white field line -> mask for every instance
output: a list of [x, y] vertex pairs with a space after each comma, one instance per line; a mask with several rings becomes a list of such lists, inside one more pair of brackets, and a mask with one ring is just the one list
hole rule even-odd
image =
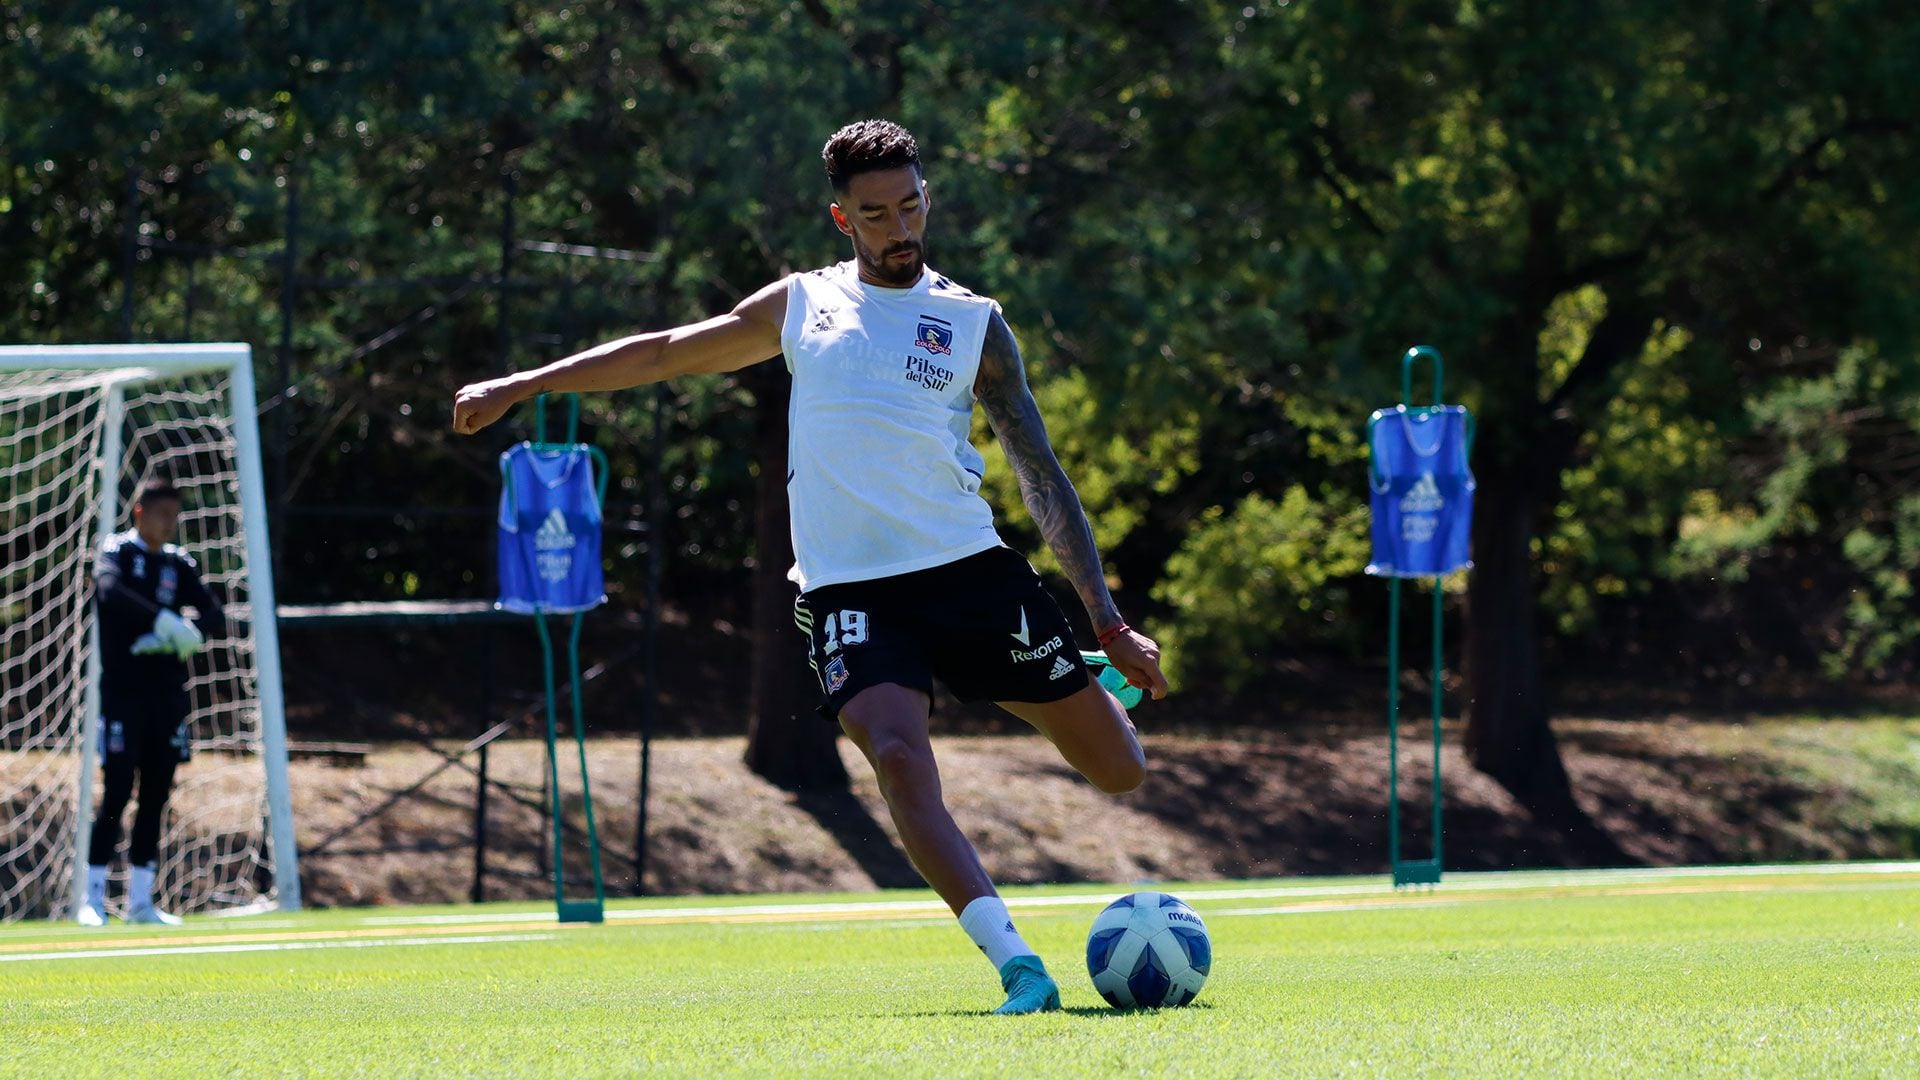
[[110, 948], [80, 951], [69, 950], [35, 953], [0, 954], [0, 963], [8, 962], [233, 953], [434, 945], [471, 944], [550, 940], [554, 934], [515, 934], [381, 939], [267, 942], [116, 949]]
[[1362, 903], [1328, 904], [1302, 904], [1217, 910], [1210, 910], [1205, 913], [1207, 918], [1230, 916], [1268, 916], [1302, 914], [1319, 914], [1362, 911], [1377, 911], [1417, 907], [1422, 908], [1452, 907], [1497, 898], [1482, 897], [1472, 899], [1441, 900], [1427, 899], [1387, 899]]
[[[1715, 879], [1903, 875], [1920, 876], [1920, 862], [1888, 862], [1682, 868], [1643, 868], [1612, 870], [1485, 872], [1452, 874], [1438, 887], [1443, 893], [1526, 891], [1667, 882], [1692, 878]], [[683, 921], [750, 916], [795, 918], [945, 912], [945, 904], [937, 899], [819, 902], [606, 909], [607, 921]], [[1244, 900], [1413, 895], [1431, 896], [1432, 890], [1414, 894], [1398, 894], [1389, 883], [1379, 880], [1340, 884], [1181, 889], [1181, 897], [1191, 903]], [[454, 925], [473, 923], [551, 923], [556, 916], [550, 912], [494, 914], [466, 913], [423, 916], [373, 916], [362, 921], [367, 926]], [[1005, 898], [1010, 911], [1060, 907], [1104, 907], [1116, 893], [1090, 893], [1056, 896], [1016, 896]], [[1126, 885], [1114, 885], [1114, 890], [1134, 891]]]
[[[1684, 893], [1909, 889], [1920, 885], [1920, 862], [1749, 867], [1669, 868], [1592, 871], [1456, 873], [1436, 890], [1396, 891], [1384, 880], [1333, 884], [1182, 888], [1181, 895], [1208, 915], [1303, 914], [1450, 905], [1513, 898], [1536, 899], [1596, 895], [1595, 889], [1619, 889], [1619, 895]], [[517, 940], [499, 934], [528, 925], [555, 926], [552, 911], [369, 917], [332, 928], [301, 932], [269, 931], [261, 937], [283, 939], [275, 942], [248, 941], [254, 926], [230, 923], [235, 932], [172, 946], [148, 937], [120, 947], [87, 948], [77, 939], [88, 931], [63, 927], [45, 937], [42, 949], [29, 952], [31, 937], [0, 948], [0, 959], [28, 959], [54, 955], [154, 955], [177, 952], [319, 947], [317, 940], [358, 943], [466, 941], [433, 933], [489, 934], [472, 940]], [[949, 917], [946, 907], [936, 899], [681, 906], [607, 910], [607, 919], [632, 924], [878, 922], [882, 920], [937, 920]], [[1011, 910], [1034, 913], [1048, 909], [1101, 907], [1127, 885], [1113, 885], [1113, 892], [1008, 898]], [[1279, 901], [1275, 905], [1208, 911], [1212, 904], [1236, 900]], [[407, 927], [418, 928], [421, 938], [403, 937]], [[1865, 878], [1870, 880], [1830, 881], [1836, 878]], [[555, 929], [590, 930], [583, 925]]]

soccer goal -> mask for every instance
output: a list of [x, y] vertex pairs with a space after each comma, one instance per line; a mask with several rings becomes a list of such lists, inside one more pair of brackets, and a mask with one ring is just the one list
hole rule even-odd
[[[179, 770], [163, 829], [157, 882], [162, 904], [183, 911], [300, 905], [299, 884], [289, 792], [277, 635], [250, 352], [244, 344], [0, 347], [0, 683], [0, 920], [66, 916], [84, 894], [84, 865], [97, 789], [99, 657], [90, 571], [103, 536], [132, 526], [131, 497], [142, 480], [167, 475], [184, 495], [178, 543], [198, 561], [205, 584], [223, 601], [230, 629], [190, 664], [192, 762]], [[123, 887], [114, 886], [109, 906], [124, 915]], [[125, 875], [123, 851], [114, 873]]]

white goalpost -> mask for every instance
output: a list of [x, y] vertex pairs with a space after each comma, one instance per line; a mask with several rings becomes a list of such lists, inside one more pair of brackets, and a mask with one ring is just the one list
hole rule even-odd
[[190, 664], [192, 761], [179, 770], [163, 827], [157, 881], [162, 904], [183, 912], [300, 906], [271, 566], [250, 351], [244, 344], [0, 346], [0, 921], [70, 915], [84, 895], [86, 855], [95, 807], [100, 664], [92, 582], [93, 561], [105, 536], [131, 527], [131, 496], [143, 480], [164, 474], [184, 495], [177, 543], [198, 561], [204, 582], [224, 605], [229, 629]]

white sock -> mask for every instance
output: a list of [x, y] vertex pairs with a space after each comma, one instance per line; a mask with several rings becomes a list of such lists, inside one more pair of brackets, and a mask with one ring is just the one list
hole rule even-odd
[[130, 906], [137, 909], [152, 907], [155, 878], [155, 870], [152, 865], [132, 866], [128, 894]]
[[87, 905], [104, 912], [108, 877], [108, 866], [89, 865], [87, 871]]
[[960, 926], [985, 954], [997, 972], [1010, 959], [1017, 956], [1036, 955], [1015, 930], [1005, 903], [998, 896], [982, 896], [970, 902], [959, 917]]

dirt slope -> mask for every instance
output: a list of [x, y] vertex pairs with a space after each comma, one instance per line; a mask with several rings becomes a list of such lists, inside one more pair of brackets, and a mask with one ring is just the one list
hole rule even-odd
[[[1379, 872], [1385, 867], [1386, 738], [1332, 731], [1308, 738], [1148, 737], [1151, 776], [1139, 791], [1111, 799], [1082, 781], [1038, 737], [936, 737], [948, 803], [998, 881], [1146, 880]], [[1907, 750], [1895, 787], [1920, 778], [1920, 721], [1885, 722], [1870, 732], [1831, 724], [1772, 727], [1588, 720], [1562, 723], [1569, 767], [1588, 810], [1635, 862], [1658, 864], [1912, 856], [1920, 842], [1909, 807], [1876, 807], [1873, 784], [1851, 781], [1845, 764]], [[775, 789], [741, 767], [741, 738], [657, 740], [654, 746], [646, 886], [650, 893], [783, 892], [865, 889], [919, 884], [892, 839], [892, 826], [864, 761], [842, 744], [855, 785], [851, 795], [794, 794]], [[422, 775], [441, 760], [418, 746], [379, 748], [358, 768], [302, 759], [293, 765], [307, 895], [316, 904], [354, 904], [465, 899], [473, 882], [474, 777], [454, 768], [388, 812], [320, 846], [320, 842]], [[1577, 865], [1584, 860], [1448, 748], [1445, 758], [1448, 867], [1457, 869]], [[489, 764], [497, 782], [489, 804], [487, 897], [543, 896], [542, 756], [537, 742], [496, 744]], [[610, 892], [633, 891], [638, 744], [629, 738], [591, 743], [590, 758]], [[1401, 777], [1413, 821], [1422, 820], [1429, 773], [1409, 755]], [[1819, 730], [1830, 733], [1814, 760], [1798, 745]], [[581, 820], [575, 782], [562, 775], [575, 821]]]

